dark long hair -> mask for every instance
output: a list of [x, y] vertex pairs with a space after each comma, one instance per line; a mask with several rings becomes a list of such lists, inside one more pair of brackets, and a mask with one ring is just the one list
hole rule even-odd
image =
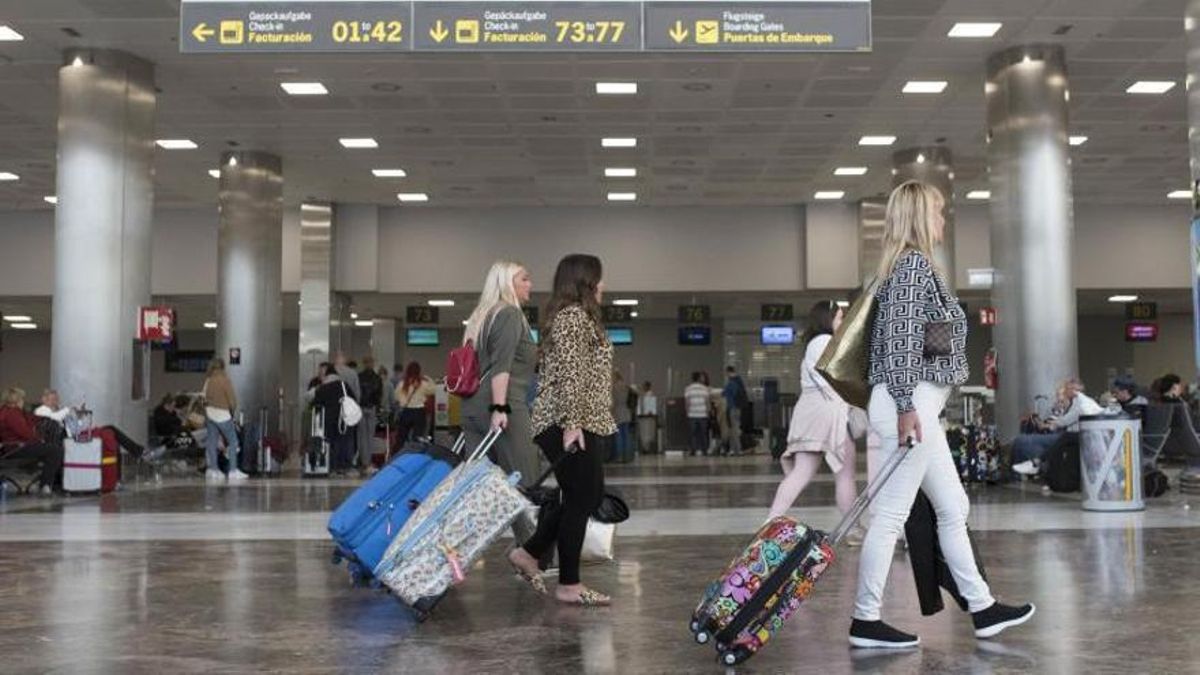
[[420, 364], [415, 361], [411, 361], [408, 365], [405, 371], [402, 387], [403, 391], [408, 392], [413, 391], [422, 381], [422, 370]]
[[561, 259], [554, 275], [552, 296], [548, 304], [542, 332], [543, 342], [547, 348], [552, 344], [552, 326], [557, 314], [564, 308], [578, 304], [593, 320], [598, 332], [602, 330], [602, 319], [600, 307], [596, 299], [597, 288], [603, 277], [602, 263], [598, 257], [586, 254], [570, 254]]
[[819, 335], [833, 335], [833, 322], [839, 308], [835, 300], [823, 300], [814, 304], [809, 313], [807, 326], [802, 339], [806, 345]]

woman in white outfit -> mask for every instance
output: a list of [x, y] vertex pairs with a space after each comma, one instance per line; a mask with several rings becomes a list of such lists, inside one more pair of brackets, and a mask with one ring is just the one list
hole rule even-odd
[[898, 451], [908, 454], [879, 492], [861, 554], [856, 601], [849, 638], [853, 646], [863, 648], [909, 648], [919, 645], [919, 638], [889, 626], [880, 619], [880, 608], [895, 546], [919, 490], [923, 490], [934, 506], [941, 549], [956, 583], [972, 614], [976, 637], [989, 638], [1034, 616], [1033, 605], [1009, 606], [997, 603], [979, 573], [965, 526], [970, 502], [961, 484], [939, 419], [951, 388], [967, 381], [966, 339], [968, 330], [965, 312], [933, 261], [933, 248], [943, 240], [943, 199], [937, 188], [911, 180], [894, 189], [887, 206], [876, 311], [870, 342], [869, 383], [874, 386], [869, 406], [870, 425], [881, 441], [881, 463]]
[[778, 487], [768, 518], [780, 517], [786, 513], [825, 461], [835, 475], [835, 492], [838, 509], [844, 514], [850, 509], [856, 495], [855, 476], [855, 446], [848, 429], [850, 407], [815, 369], [817, 363], [844, 317], [843, 311], [833, 300], [817, 302], [810, 312], [805, 338], [807, 343], [801, 371], [801, 394], [793, 411], [789, 427], [786, 450], [780, 460], [786, 476]]

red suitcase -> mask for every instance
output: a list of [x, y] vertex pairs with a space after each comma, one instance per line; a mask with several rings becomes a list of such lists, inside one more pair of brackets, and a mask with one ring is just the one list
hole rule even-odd
[[120, 448], [115, 434], [110, 427], [101, 427], [93, 428], [91, 432], [92, 436], [100, 439], [102, 443], [101, 476], [101, 493], [113, 492], [117, 488], [120, 478]]

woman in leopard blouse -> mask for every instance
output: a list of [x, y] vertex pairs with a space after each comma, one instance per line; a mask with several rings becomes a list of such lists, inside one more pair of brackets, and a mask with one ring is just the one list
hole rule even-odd
[[593, 255], [572, 254], [561, 260], [555, 273], [553, 295], [548, 308], [540, 368], [539, 389], [533, 407], [532, 423], [534, 439], [551, 463], [556, 463], [555, 474], [563, 496], [563, 506], [550, 517], [539, 519], [537, 532], [522, 546], [513, 550], [508, 558], [520, 576], [540, 592], [546, 592], [538, 573], [537, 560], [555, 544], [559, 559], [559, 583], [555, 596], [562, 603], [590, 606], [610, 604], [610, 598], [581, 584], [579, 576], [580, 556], [589, 516], [600, 504], [604, 490], [603, 462], [609, 453], [617, 429], [612, 413], [613, 348], [601, 324], [600, 304], [604, 287], [601, 261]]

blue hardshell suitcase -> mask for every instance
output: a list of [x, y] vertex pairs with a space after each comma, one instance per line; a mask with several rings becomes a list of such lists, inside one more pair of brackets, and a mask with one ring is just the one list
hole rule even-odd
[[421, 503], [461, 461], [460, 452], [465, 440], [460, 436], [453, 448], [447, 449], [429, 442], [419, 441], [407, 444], [395, 458], [339, 505], [330, 518], [328, 528], [335, 545], [332, 561], [336, 564], [345, 559], [354, 584], [372, 583], [372, 573], [394, 537], [399, 533], [412, 513]]

